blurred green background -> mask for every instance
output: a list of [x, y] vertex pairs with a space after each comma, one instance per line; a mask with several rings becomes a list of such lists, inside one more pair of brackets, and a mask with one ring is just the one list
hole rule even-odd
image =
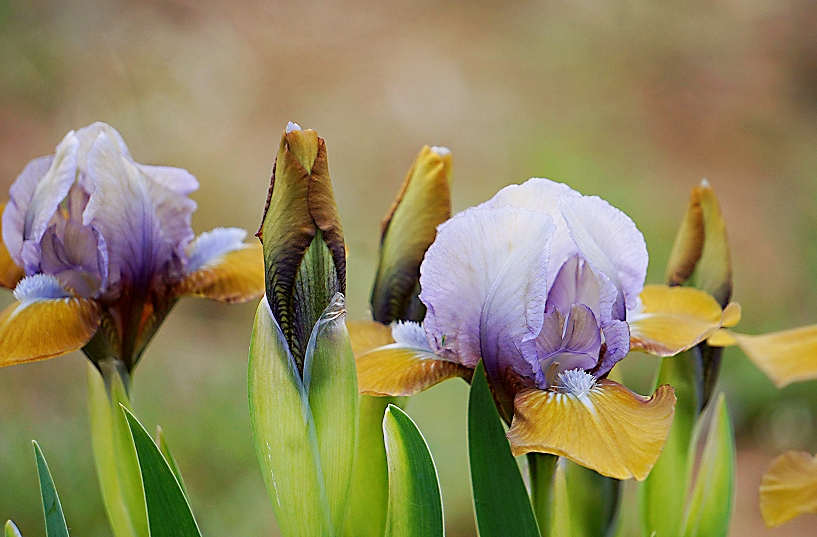
[[[328, 144], [330, 168], [347, 240], [350, 318], [365, 318], [376, 259], [380, 223], [416, 153], [423, 144], [447, 145], [453, 151], [455, 211], [482, 201], [504, 185], [538, 175], [565, 182], [584, 193], [600, 195], [632, 216], [645, 235], [651, 254], [649, 281], [662, 281], [664, 263], [691, 188], [705, 176], [719, 193], [733, 249], [736, 299], [745, 307], [741, 331], [752, 333], [817, 322], [817, 4], [806, 0], [694, 0], [673, 5], [659, 0], [548, 0], [515, 2], [230, 2], [222, 0], [0, 2], [0, 190], [5, 191], [29, 159], [50, 153], [66, 131], [102, 119], [119, 129], [139, 162], [187, 167], [201, 180], [193, 226], [199, 232], [221, 225], [258, 229], [278, 139], [288, 119], [317, 130]], [[153, 341], [135, 375], [135, 410], [149, 428], [162, 424], [183, 472], [201, 528], [206, 535], [275, 535], [274, 519], [253, 452], [246, 400], [246, 357], [254, 305], [230, 307], [190, 299], [180, 304]], [[93, 472], [86, 407], [85, 359], [78, 353], [48, 361], [0, 370], [0, 521], [13, 517], [26, 537], [44, 534], [31, 441], [37, 438], [50, 463], [72, 532], [79, 536], [110, 536]], [[814, 535], [817, 517], [802, 517], [775, 530], [763, 529], [757, 506], [757, 487], [766, 465], [783, 449], [817, 450], [814, 382], [778, 390], [737, 351], [729, 350], [719, 386], [726, 391], [739, 435], [738, 493], [732, 535]], [[450, 381], [412, 399], [408, 409], [426, 435], [438, 464], [450, 537], [474, 535], [465, 444], [465, 383]], [[621, 365], [630, 386], [646, 391], [656, 366], [654, 358], [632, 356]]]

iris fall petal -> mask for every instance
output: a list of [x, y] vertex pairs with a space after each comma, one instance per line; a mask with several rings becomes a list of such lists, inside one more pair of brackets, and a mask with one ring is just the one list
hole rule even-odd
[[430, 351], [397, 344], [392, 344], [364, 353], [356, 358], [359, 392], [365, 394], [372, 395], [411, 396], [449, 378], [462, 377], [471, 380], [472, 370], [460, 364], [440, 358]]
[[515, 456], [534, 451], [564, 456], [603, 475], [619, 479], [645, 479], [657, 460], [666, 441], [672, 420], [675, 402], [674, 390], [669, 386], [661, 386], [652, 397], [641, 397], [614, 381], [600, 380], [585, 392], [579, 395], [551, 390], [524, 390], [517, 394], [514, 404], [515, 410], [513, 421], [507, 434]]
[[631, 348], [659, 356], [672, 356], [690, 348], [706, 339], [722, 326], [725, 317], [734, 322], [735, 310], [727, 308], [726, 316], [717, 301], [707, 293], [691, 287], [671, 287], [660, 285], [646, 285], [640, 296], [641, 306], [627, 317], [631, 335]]
[[353, 351], [356, 357], [375, 348], [394, 343], [391, 330], [387, 325], [374, 321], [351, 321], [347, 320], [346, 324], [350, 337]]
[[760, 508], [766, 527], [773, 527], [781, 524], [801, 514], [808, 513], [817, 513], [817, 460], [808, 453], [802, 452], [788, 451], [777, 457], [763, 476], [760, 488]]

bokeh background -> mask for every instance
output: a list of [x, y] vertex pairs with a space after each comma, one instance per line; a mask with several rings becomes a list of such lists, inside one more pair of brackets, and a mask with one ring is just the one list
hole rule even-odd
[[[258, 229], [278, 139], [288, 119], [317, 130], [328, 144], [330, 168], [348, 245], [350, 318], [365, 318], [376, 261], [379, 225], [415, 154], [423, 144], [447, 145], [453, 151], [456, 211], [489, 198], [500, 187], [538, 175], [565, 182], [584, 193], [600, 195], [630, 214], [643, 232], [651, 253], [649, 281], [661, 282], [666, 258], [692, 186], [706, 177], [719, 193], [733, 249], [735, 297], [745, 307], [741, 331], [752, 333], [817, 322], [817, 4], [808, 0], [693, 0], [688, 2], [571, 0], [453, 2], [261, 1], [187, 0], [142, 2], [71, 0], [48, 2], [0, 0], [0, 190], [5, 191], [29, 159], [50, 153], [66, 131], [101, 119], [120, 130], [137, 161], [189, 168], [201, 181], [193, 227], [199, 232], [221, 225]], [[136, 411], [148, 427], [162, 424], [185, 476], [193, 507], [205, 535], [276, 535], [274, 519], [254, 455], [246, 403], [246, 357], [254, 305], [229, 307], [191, 299], [180, 304], [156, 337], [135, 374]], [[13, 518], [27, 537], [44, 533], [30, 439], [37, 439], [49, 460], [72, 531], [78, 536], [110, 536], [93, 472], [86, 404], [86, 360], [78, 353], [45, 362], [0, 370], [0, 520]], [[726, 391], [738, 434], [738, 489], [732, 535], [814, 535], [817, 517], [804, 516], [773, 531], [763, 529], [757, 506], [757, 488], [766, 465], [783, 449], [817, 450], [815, 382], [778, 390], [736, 350], [726, 354], [719, 390]], [[426, 435], [439, 467], [449, 536], [474, 536], [465, 445], [465, 383], [445, 383], [412, 399], [408, 409]], [[645, 392], [658, 362], [635, 356], [620, 366], [630, 385]]]

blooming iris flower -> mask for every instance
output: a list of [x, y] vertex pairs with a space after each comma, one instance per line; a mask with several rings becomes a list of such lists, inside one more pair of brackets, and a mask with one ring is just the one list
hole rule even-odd
[[2, 244], [0, 248], [0, 285], [14, 289], [15, 302], [0, 314], [0, 366], [48, 358], [82, 348], [93, 361], [114, 357], [132, 371], [150, 339], [179, 296], [194, 295], [235, 303], [259, 297], [264, 292], [263, 264], [260, 245], [244, 245], [245, 230], [218, 228], [194, 238], [190, 219], [197, 205], [187, 196], [199, 187], [196, 179], [184, 169], [135, 163], [119, 133], [107, 124], [96, 123], [67, 134], [57, 147], [54, 155], [33, 159], [13, 183], [2, 217]]
[[442, 225], [421, 266], [420, 299], [428, 310], [422, 325], [403, 322], [392, 327], [393, 343], [358, 356], [359, 386], [365, 394], [409, 395], [454, 375], [468, 378], [481, 359], [501, 414], [511, 425], [508, 435], [514, 455], [535, 451], [562, 455], [609, 477], [645, 479], [660, 453], [671, 425], [675, 399], [671, 386], [661, 386], [651, 398], [641, 397], [605, 376], [633, 348], [667, 356], [688, 349], [739, 317], [737, 306], [723, 309], [710, 295], [692, 288], [644, 287], [648, 256], [643, 237], [629, 217], [598, 197], [583, 196], [563, 184], [535, 178], [523, 184], [508, 186], [487, 202], [463, 212]]

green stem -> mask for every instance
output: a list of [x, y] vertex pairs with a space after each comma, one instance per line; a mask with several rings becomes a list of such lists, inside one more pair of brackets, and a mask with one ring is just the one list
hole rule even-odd
[[553, 502], [553, 476], [558, 458], [554, 455], [538, 453], [528, 453], [528, 459], [531, 488], [531, 498], [541, 536], [548, 537], [550, 533]]

